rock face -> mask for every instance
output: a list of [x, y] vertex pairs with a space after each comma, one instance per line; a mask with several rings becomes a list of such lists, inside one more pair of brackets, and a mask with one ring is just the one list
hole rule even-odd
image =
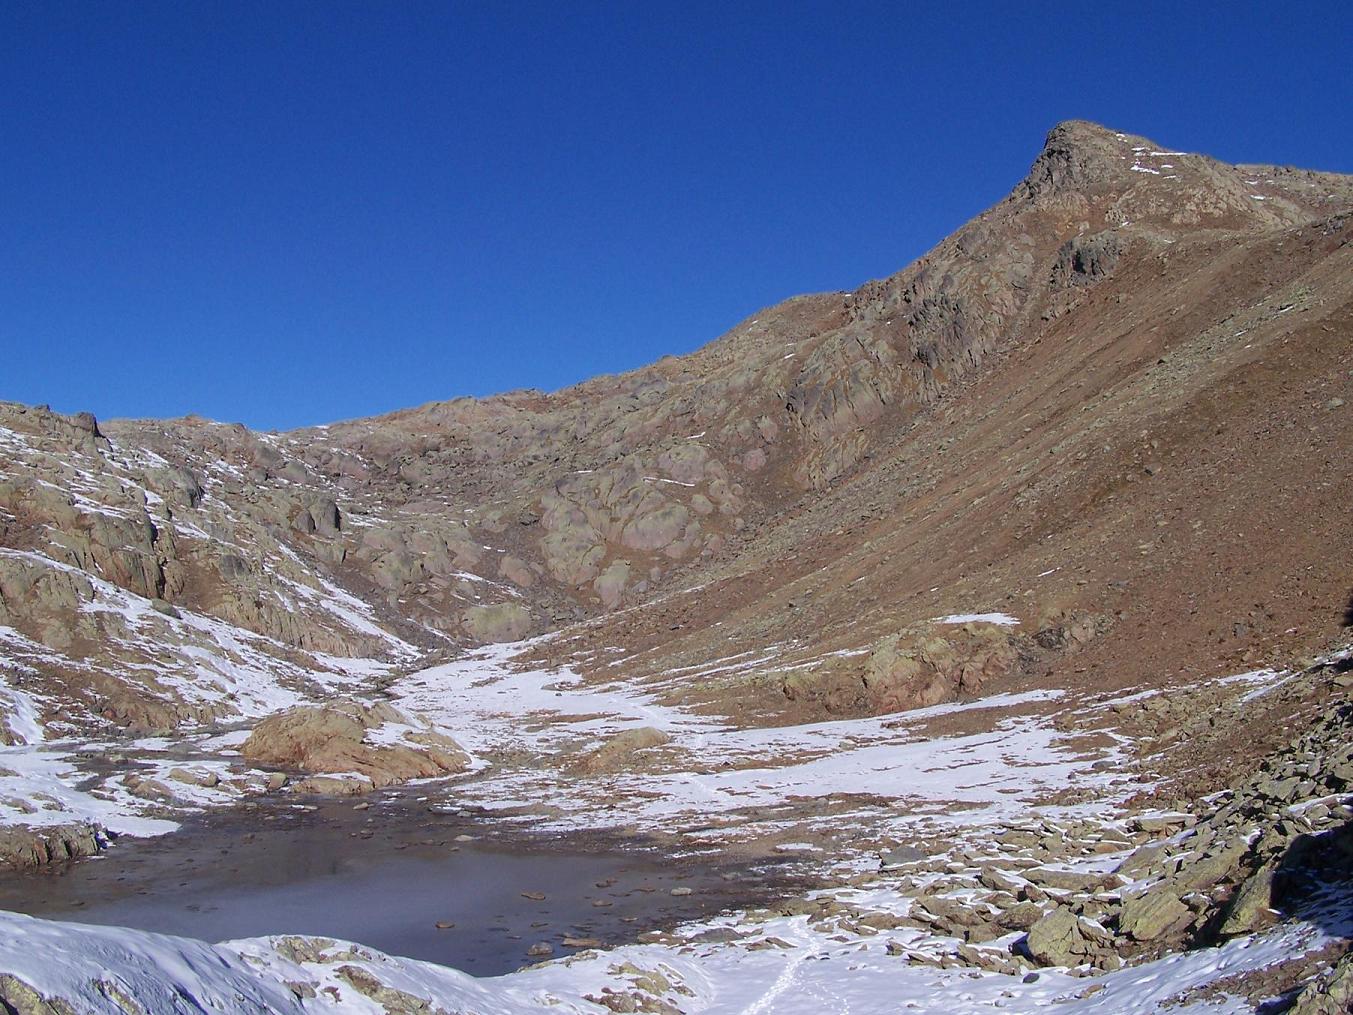
[[256, 726], [241, 748], [245, 757], [254, 762], [297, 769], [317, 777], [294, 784], [296, 791], [337, 792], [362, 792], [415, 778], [423, 778], [459, 772], [470, 766], [469, 756], [450, 738], [413, 719], [388, 704], [344, 703], [321, 707], [298, 707], [265, 719]]

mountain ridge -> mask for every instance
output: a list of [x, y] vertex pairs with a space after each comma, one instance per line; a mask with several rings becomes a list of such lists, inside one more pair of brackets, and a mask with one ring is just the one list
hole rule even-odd
[[[870, 478], [903, 448], [915, 476], [936, 474], [939, 456], [963, 449], [941, 419], [1011, 362], [1046, 342], [1081, 342], [1081, 330], [1140, 320], [1134, 342], [1145, 351], [1151, 331], [1176, 329], [1177, 310], [1156, 316], [1141, 294], [1181, 295], [1189, 274], [1213, 273], [1216, 259], [1263, 261], [1268, 293], [1341, 251], [1353, 194], [1350, 178], [1271, 167], [1234, 167], [1079, 120], [1054, 126], [1025, 178], [1002, 200], [900, 271], [850, 291], [799, 296], [764, 309], [697, 350], [621, 374], [605, 375], [549, 393], [526, 390], [433, 403], [372, 417], [273, 434], [202, 420], [143, 421], [44, 417], [37, 430], [65, 431], [45, 458], [29, 448], [9, 463], [0, 545], [100, 572], [133, 593], [232, 623], [300, 652], [392, 656], [514, 638], [663, 599], [704, 574], [731, 573], [764, 615], [795, 626], [757, 591], [759, 570], [785, 566], [776, 527], [812, 518], [814, 502], [878, 483]], [[25, 605], [35, 563], [11, 559], [12, 588], [4, 600], [17, 630], [40, 643], [65, 606]], [[1095, 362], [1118, 355], [1117, 384], [1147, 384], [1151, 363], [1103, 348], [1088, 353]], [[75, 497], [55, 492], [38, 459], [64, 470], [72, 447], [90, 456], [74, 473]], [[331, 586], [355, 598], [368, 618], [359, 623], [319, 604]], [[1240, 310], [1214, 299], [1209, 319], [1195, 308], [1188, 326], [1205, 333]], [[132, 457], [100, 476], [100, 441], [110, 439]], [[1305, 244], [1305, 268], [1260, 251]], [[1298, 313], [1330, 313], [1312, 289]], [[108, 485], [123, 485], [129, 504], [109, 503]], [[0, 421], [10, 426], [26, 412], [10, 405]], [[1213, 366], [1195, 357], [1190, 370], [1202, 379]], [[911, 610], [885, 595], [881, 612]], [[1054, 401], [1076, 386], [1069, 374]], [[834, 703], [835, 692], [805, 697]], [[767, 710], [786, 707], [777, 692]]]
[[1353, 782], [1349, 563], [1353, 541], [1353, 177], [1220, 163], [1081, 121], [1059, 124], [1010, 194], [900, 271], [849, 291], [798, 297], [762, 310], [695, 352], [558, 390], [458, 399], [298, 431], [266, 432], [203, 420], [105, 420], [0, 402], [0, 867], [51, 867], [173, 829], [191, 815], [220, 809], [246, 827], [361, 796], [351, 837], [378, 862], [392, 847], [376, 830], [398, 825], [419, 841], [626, 842], [679, 858], [731, 856], [795, 868], [821, 885], [811, 895], [640, 938], [622, 960], [573, 935], [516, 947], [526, 960], [570, 948], [571, 958], [491, 981], [326, 940], [275, 936], [216, 946], [118, 928], [78, 928], [6, 913], [0, 1005], [101, 1008], [110, 996], [157, 1010], [186, 991], [266, 1008], [484, 1006], [570, 1010], [743, 1010], [753, 983], [767, 1008], [796, 977], [825, 999], [958, 996], [986, 1004], [1126, 1011], [1193, 1000], [1292, 997], [1318, 1012], [1349, 998], [1347, 862]]

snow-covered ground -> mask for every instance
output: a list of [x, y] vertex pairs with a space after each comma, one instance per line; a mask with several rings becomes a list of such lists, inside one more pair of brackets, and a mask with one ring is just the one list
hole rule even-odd
[[[385, 689], [400, 709], [458, 740], [477, 760], [470, 774], [427, 784], [427, 793], [542, 827], [679, 831], [691, 847], [738, 840], [804, 858], [844, 879], [822, 895], [870, 912], [905, 914], [918, 881], [900, 878], [851, 883], [849, 879], [878, 869], [877, 844], [941, 835], [955, 852], [982, 849], [1001, 828], [1031, 821], [1116, 820], [1116, 806], [1135, 786], [1120, 774], [1121, 748], [1109, 737], [1089, 748], [1056, 717], [1093, 704], [1052, 691], [1007, 694], [873, 718], [751, 730], [663, 703], [652, 689], [625, 681], [622, 664], [611, 683], [587, 684], [571, 670], [518, 669], [512, 660], [534, 643], [486, 647], [456, 661], [395, 678]], [[498, 978], [478, 979], [446, 967], [381, 955], [357, 945], [262, 939], [213, 944], [116, 928], [86, 927], [0, 913], [0, 969], [81, 1011], [108, 1012], [121, 996], [149, 1011], [293, 1012], [417, 1010], [417, 1002], [465, 1013], [643, 1010], [742, 1015], [1051, 1009], [1064, 1012], [1249, 1011], [1249, 1003], [1215, 992], [1192, 996], [1187, 992], [1322, 946], [1343, 926], [1334, 917], [1286, 925], [1269, 933], [1088, 978], [1044, 969], [1033, 980], [946, 962], [959, 942], [912, 926], [870, 933], [800, 916], [736, 913], [678, 929], [671, 941], [578, 955]], [[5, 683], [0, 688], [13, 746], [0, 749], [0, 807], [6, 820], [39, 824], [75, 815], [130, 834], [154, 834], [173, 826], [144, 816], [145, 802], [116, 777], [81, 789], [72, 756], [82, 745], [47, 737], [31, 694]], [[137, 742], [138, 776], [170, 785], [183, 808], [222, 805], [262, 780], [234, 754], [245, 734], [240, 729]], [[578, 774], [575, 764], [621, 732], [644, 726], [665, 736], [611, 769]], [[195, 617], [181, 622], [223, 650], [210, 664], [252, 680], [250, 648]], [[254, 715], [303, 699], [291, 681], [284, 695], [238, 695]], [[1253, 695], [1287, 678], [1264, 670], [1235, 678], [1237, 694]], [[390, 670], [375, 661], [344, 661], [339, 681]], [[129, 605], [123, 614], [129, 627], [168, 622]], [[608, 993], [631, 994], [650, 1009], [602, 1006]], [[1006, 623], [1004, 616], [964, 615], [937, 621]], [[1083, 863], [1108, 869], [1118, 858], [1102, 854]], [[190, 763], [172, 760], [187, 745], [198, 753]], [[202, 781], [176, 780], [173, 771], [186, 767]], [[22, 800], [36, 801], [35, 815], [16, 813]]]
[[[470, 1015], [539, 1012], [597, 1015], [606, 1011], [667, 1011], [698, 1015], [877, 1015], [905, 1011], [967, 1013], [1055, 1011], [1123, 1015], [1160, 1011], [1224, 1014], [1253, 1011], [1248, 1001], [1214, 988], [1219, 980], [1263, 968], [1315, 950], [1353, 927], [1326, 915], [1322, 920], [1288, 924], [1263, 935], [1238, 938], [1221, 947], [1173, 955], [1088, 979], [1049, 969], [1029, 978], [965, 969], [935, 969], [888, 952], [894, 934], [851, 940], [812, 927], [804, 917], [782, 917], [747, 929], [731, 917], [681, 928], [675, 944], [628, 946], [601, 953], [592, 952], [499, 977], [480, 979], [438, 965], [390, 957], [353, 944], [261, 938], [216, 944], [122, 929], [49, 922], [0, 913], [0, 969], [19, 977], [46, 998], [62, 998], [80, 1011], [299, 1013], [325, 1012], [374, 1013], [443, 1010]], [[731, 928], [751, 931], [737, 942], [707, 943], [708, 931]], [[646, 1007], [601, 1006], [608, 996], [629, 995]], [[140, 1008], [116, 1008], [118, 997], [135, 1002]], [[1330, 901], [1347, 913], [1349, 899]]]
[[[618, 678], [610, 684], [586, 686], [571, 670], [516, 670], [509, 661], [531, 643], [488, 646], [462, 659], [396, 680], [389, 689], [402, 709], [428, 718], [478, 757], [491, 752], [560, 759], [554, 766], [502, 764], [450, 790], [456, 801], [494, 810], [530, 809], [532, 823], [562, 828], [609, 828], [617, 825], [617, 804], [623, 801], [623, 823], [634, 830], [662, 830], [693, 821], [737, 824], [752, 828], [737, 815], [796, 801], [869, 795], [905, 804], [905, 813], [863, 815], [878, 834], [916, 824], [990, 824], [1025, 814], [1034, 800], [1071, 785], [1111, 796], [1120, 777], [1101, 763], [1119, 758], [1112, 746], [1087, 753], [1051, 722], [1060, 692], [1034, 691], [873, 717], [783, 727], [746, 729], [659, 703], [653, 695]], [[670, 739], [616, 771], [570, 777], [568, 761], [604, 744], [610, 736], [639, 726], [655, 729]], [[985, 713], [975, 732], [935, 737], [922, 732], [928, 721], [961, 712]], [[835, 813], [817, 823], [840, 832], [843, 815]], [[757, 834], [774, 831], [776, 821], [757, 821]]]

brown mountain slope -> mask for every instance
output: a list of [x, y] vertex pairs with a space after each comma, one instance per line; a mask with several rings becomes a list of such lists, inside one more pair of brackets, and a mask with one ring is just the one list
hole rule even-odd
[[[1347, 594], [1350, 533], [1348, 476], [1353, 180], [1274, 167], [1233, 167], [1077, 121], [1059, 126], [1013, 194], [897, 275], [851, 292], [802, 297], [768, 309], [694, 354], [568, 389], [446, 402], [372, 419], [273, 435], [196, 420], [91, 422], [11, 405], [0, 411], [0, 614], [8, 656], [75, 729], [100, 716], [146, 728], [272, 709], [278, 701], [241, 701], [226, 678], [205, 698], [188, 647], [278, 673], [290, 696], [317, 697], [348, 656], [418, 661], [429, 650], [515, 637], [598, 617], [548, 651], [655, 675], [690, 666], [671, 692], [745, 715], [884, 710], [969, 692], [985, 682], [1159, 679], [1171, 670], [1257, 664], [1326, 644], [1334, 635]], [[972, 609], [1004, 609], [1029, 633], [926, 626], [929, 617]], [[730, 655], [759, 665], [692, 677]], [[214, 620], [259, 637], [224, 645]]]

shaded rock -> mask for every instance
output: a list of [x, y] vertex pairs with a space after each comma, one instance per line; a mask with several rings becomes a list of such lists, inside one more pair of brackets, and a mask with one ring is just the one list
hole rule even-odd
[[1173, 931], [1183, 929], [1191, 920], [1192, 912], [1175, 894], [1166, 888], [1160, 887], [1143, 895], [1126, 898], [1119, 917], [1119, 930], [1138, 941], [1149, 941], [1158, 939]]
[[1275, 868], [1270, 863], [1263, 866], [1242, 883], [1230, 902], [1219, 932], [1225, 935], [1234, 935], [1248, 933], [1257, 929], [1272, 918], [1271, 908]]

